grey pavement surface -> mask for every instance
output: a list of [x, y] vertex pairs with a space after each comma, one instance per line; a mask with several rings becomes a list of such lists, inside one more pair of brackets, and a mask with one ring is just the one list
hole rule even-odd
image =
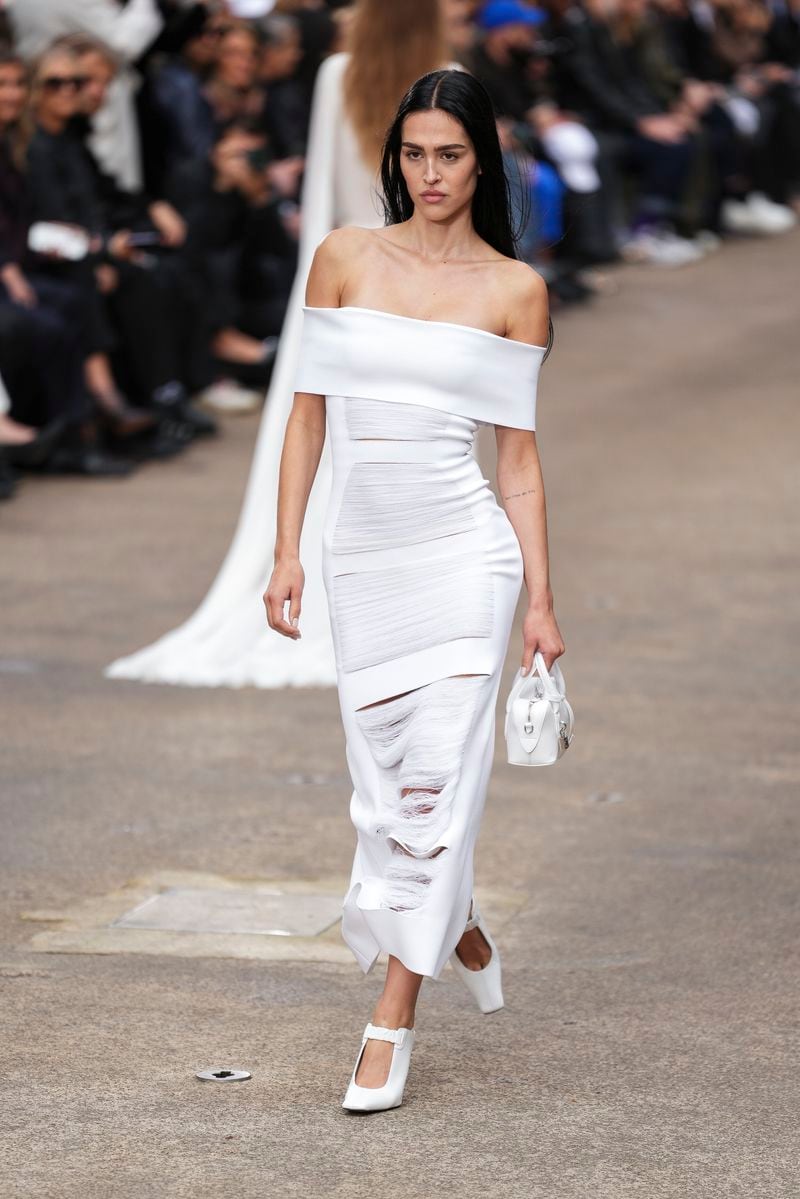
[[[799, 233], [771, 241], [745, 241], [679, 272], [626, 268], [615, 273], [620, 292], [556, 319], [556, 346], [542, 377], [538, 429], [548, 497], [556, 610], [568, 648], [562, 662], [578, 724], [574, 746], [556, 768], [530, 772], [505, 765], [500, 740], [476, 862], [476, 894], [485, 899], [502, 955], [507, 1008], [482, 1017], [452, 971], [422, 987], [412, 1068], [401, 1109], [359, 1118], [339, 1107], [383, 971], [364, 977], [353, 959], [276, 961], [171, 952], [42, 952], [61, 914], [155, 875], [345, 887], [354, 843], [335, 691], [192, 690], [103, 680], [102, 666], [184, 619], [209, 585], [228, 541], [246, 477], [255, 418], [227, 418], [223, 438], [123, 481], [31, 480], [0, 513], [3, 801], [0, 834], [0, 1022], [2, 1026], [2, 1195], [11, 1199], [169, 1199], [196, 1195], [555, 1199], [782, 1199], [800, 1194], [798, 1119], [798, 560]], [[199, 1083], [193, 1071], [222, 1063], [251, 1070], [246, 1083]], [[520, 635], [515, 634], [506, 670], [516, 669]]]

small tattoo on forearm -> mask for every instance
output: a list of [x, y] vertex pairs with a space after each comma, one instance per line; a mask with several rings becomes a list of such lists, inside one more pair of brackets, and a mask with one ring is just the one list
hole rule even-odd
[[534, 493], [536, 489], [527, 489], [517, 493], [513, 493], [504, 497], [504, 501], [505, 500], [528, 494]]

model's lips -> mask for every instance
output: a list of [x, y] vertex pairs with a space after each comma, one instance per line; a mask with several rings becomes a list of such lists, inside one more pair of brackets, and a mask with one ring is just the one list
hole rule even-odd
[[429, 190], [421, 193], [421, 197], [425, 199], [442, 199], [446, 197], [446, 193], [442, 193], [434, 190]]

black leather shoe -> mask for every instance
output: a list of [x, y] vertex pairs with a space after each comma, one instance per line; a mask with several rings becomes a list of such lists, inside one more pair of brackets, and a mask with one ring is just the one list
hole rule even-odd
[[155, 428], [135, 437], [120, 439], [105, 437], [105, 447], [112, 456], [136, 463], [172, 457], [186, 449], [194, 437], [189, 426], [172, 418], [159, 417], [158, 422]]
[[218, 433], [218, 422], [211, 416], [187, 401], [180, 405], [179, 413], [180, 419], [192, 427], [196, 435], [201, 436], [212, 435]]
[[120, 397], [114, 409], [107, 409], [96, 403], [96, 414], [100, 424], [109, 434], [116, 438], [134, 437], [155, 426], [157, 418], [153, 413], [131, 405]]
[[62, 418], [58, 418], [38, 431], [37, 435], [32, 441], [19, 445], [8, 445], [3, 447], [7, 458], [10, 463], [22, 466], [39, 466], [47, 460], [64, 433], [67, 422]]
[[179, 435], [170, 431], [169, 422], [161, 422], [154, 432], [140, 439], [131, 450], [132, 455], [139, 461], [171, 458], [185, 450], [191, 439], [184, 434]]
[[185, 446], [189, 444], [195, 437], [195, 431], [192, 425], [183, 420], [178, 411], [169, 416], [163, 417], [160, 422], [159, 430], [163, 437]]

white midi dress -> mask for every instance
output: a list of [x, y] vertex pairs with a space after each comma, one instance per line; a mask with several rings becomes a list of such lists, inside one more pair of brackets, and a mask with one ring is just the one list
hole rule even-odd
[[349, 811], [358, 837], [349, 885], [343, 903], [342, 935], [366, 974], [382, 951], [395, 956], [412, 972], [437, 979], [464, 931], [472, 895], [474, 850], [493, 759], [496, 699], [523, 573], [522, 553], [515, 531], [473, 455], [474, 436], [481, 423], [534, 430], [538, 374], [546, 349], [459, 324], [411, 318], [358, 307], [305, 307], [295, 390], [324, 395], [332, 465], [330, 499], [323, 532], [323, 575], [331, 622], [347, 757], [353, 788]]

